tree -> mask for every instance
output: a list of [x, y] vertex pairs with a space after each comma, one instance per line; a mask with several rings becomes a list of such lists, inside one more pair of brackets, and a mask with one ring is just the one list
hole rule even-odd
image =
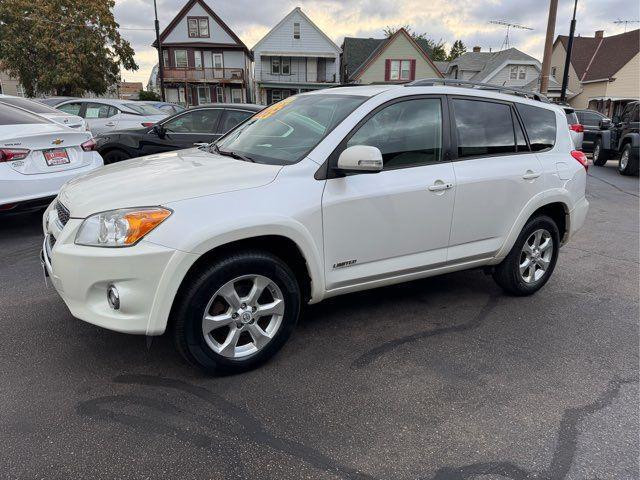
[[459, 57], [463, 54], [466, 53], [466, 45], [460, 40], [456, 40], [453, 44], [452, 46], [448, 57], [447, 60], [450, 61], [454, 60]]
[[418, 33], [414, 31], [411, 25], [408, 24], [400, 26], [388, 26], [383, 29], [384, 34], [386, 38], [393, 36], [396, 32], [402, 28], [406, 30], [413, 39], [426, 43], [427, 52], [433, 61], [443, 61], [447, 59], [447, 56], [444, 43], [442, 39], [437, 42], [428, 37], [426, 33]]
[[87, 1], [83, 0], [1, 0], [0, 5], [0, 66], [11, 75], [19, 78], [28, 96], [34, 96], [38, 93], [50, 93], [66, 96], [79, 96], [87, 91], [102, 95], [119, 80], [120, 67], [129, 70], [137, 70], [133, 49], [127, 41], [121, 38], [112, 11], [114, 0]]
[[160, 101], [160, 97], [156, 92], [150, 91], [140, 90], [139, 92], [139, 96], [138, 100], [145, 101]]

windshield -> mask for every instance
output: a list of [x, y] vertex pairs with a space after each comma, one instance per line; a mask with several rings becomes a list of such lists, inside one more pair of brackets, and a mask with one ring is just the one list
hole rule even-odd
[[0, 103], [6, 104], [19, 107], [32, 112], [40, 114], [56, 114], [60, 116], [61, 112], [48, 106], [35, 101], [17, 97], [0, 97]]
[[293, 164], [300, 160], [312, 149], [348, 115], [367, 99], [367, 97], [335, 94], [315, 94], [289, 97], [261, 111], [222, 138], [216, 145], [217, 149], [223, 153], [232, 153], [259, 163], [282, 165]]
[[150, 105], [141, 103], [125, 103], [124, 106], [140, 114], [147, 115], [161, 115], [166, 116], [166, 112], [164, 112]]

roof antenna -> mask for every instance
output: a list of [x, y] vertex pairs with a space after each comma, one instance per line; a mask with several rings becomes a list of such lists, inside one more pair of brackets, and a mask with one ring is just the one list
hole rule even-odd
[[492, 20], [487, 23], [498, 25], [506, 27], [506, 32], [505, 37], [501, 45], [500, 50], [506, 49], [510, 48], [510, 40], [509, 33], [511, 28], [529, 30], [533, 30], [533, 28], [500, 20]]
[[638, 20], [623, 20], [619, 18], [618, 20], [612, 22], [615, 24], [619, 24], [617, 25], [624, 24], [624, 32], [626, 33], [628, 24], [640, 23], [640, 21]]

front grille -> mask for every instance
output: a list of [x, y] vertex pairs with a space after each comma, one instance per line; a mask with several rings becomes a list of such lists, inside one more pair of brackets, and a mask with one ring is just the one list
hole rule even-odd
[[55, 206], [57, 214], [58, 220], [61, 226], [64, 227], [68, 221], [70, 217], [70, 212], [61, 202], [57, 201]]

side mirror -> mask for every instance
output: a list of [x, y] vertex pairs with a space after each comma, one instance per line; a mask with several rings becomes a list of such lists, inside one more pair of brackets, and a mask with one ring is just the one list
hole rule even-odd
[[612, 123], [611, 119], [605, 118], [604, 118], [599, 121], [599, 129], [602, 130], [606, 130], [610, 128]]
[[339, 156], [337, 164], [337, 170], [346, 171], [371, 172], [380, 172], [383, 168], [383, 160], [381, 151], [377, 147], [362, 145], [354, 145], [344, 150]]
[[166, 134], [166, 132], [163, 126], [159, 124], [155, 124], [157, 125], [154, 125], [151, 131], [155, 134], [160, 138], [164, 138]]

